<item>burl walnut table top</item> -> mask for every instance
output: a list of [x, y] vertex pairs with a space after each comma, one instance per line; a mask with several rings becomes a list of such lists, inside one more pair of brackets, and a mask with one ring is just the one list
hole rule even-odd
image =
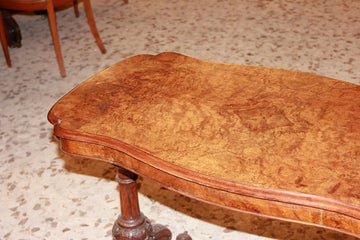
[[208, 62], [173, 53], [163, 53], [156, 56], [148, 55], [135, 56], [114, 65], [81, 84], [57, 102], [49, 113], [49, 119], [55, 126], [55, 133], [60, 139], [64, 151], [107, 161], [150, 178], [176, 191], [201, 200], [239, 210], [327, 227], [360, 237], [360, 86], [312, 74], [270, 68]]

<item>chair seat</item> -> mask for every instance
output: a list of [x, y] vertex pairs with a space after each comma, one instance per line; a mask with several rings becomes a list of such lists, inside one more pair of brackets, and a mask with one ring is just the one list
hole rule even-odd
[[[0, 3], [0, 8], [12, 10], [28, 11], [32, 11], [45, 10], [47, 5], [46, 0], [1, 0]], [[73, 2], [73, 0], [55, 0], [51, 1], [53, 2], [55, 8], [61, 6], [65, 5], [65, 4]]]

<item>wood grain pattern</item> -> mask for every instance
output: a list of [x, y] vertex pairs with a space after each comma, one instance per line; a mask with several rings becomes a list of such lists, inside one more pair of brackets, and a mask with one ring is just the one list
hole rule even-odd
[[279, 69], [208, 62], [173, 53], [164, 53], [156, 56], [141, 55], [120, 62], [89, 79], [61, 99], [50, 111], [48, 117], [51, 123], [55, 125], [55, 133], [60, 139], [64, 151], [107, 161], [152, 179], [169, 188], [198, 199], [238, 210], [332, 228], [359, 237], [360, 233], [360, 165], [360, 86], [316, 75]]

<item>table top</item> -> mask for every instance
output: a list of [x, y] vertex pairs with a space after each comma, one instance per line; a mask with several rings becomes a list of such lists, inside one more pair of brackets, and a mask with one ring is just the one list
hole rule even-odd
[[163, 53], [158, 55], [139, 55], [120, 62], [103, 71], [81, 84], [57, 102], [49, 113], [48, 118], [55, 126], [55, 133], [59, 138], [92, 143], [123, 152], [140, 161], [179, 178], [235, 193], [255, 196], [260, 199], [269, 199], [322, 208], [345, 213], [360, 220], [360, 86], [337, 80], [312, 74], [279, 69], [209, 62], [174, 53]]

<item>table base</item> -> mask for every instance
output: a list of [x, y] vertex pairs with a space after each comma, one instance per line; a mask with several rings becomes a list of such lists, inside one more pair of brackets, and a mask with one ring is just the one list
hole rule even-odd
[[[119, 184], [121, 205], [121, 214], [114, 224], [112, 232], [113, 234], [113, 240], [171, 240], [172, 233], [169, 229], [160, 224], [152, 225], [149, 219], [141, 213], [139, 205], [137, 188], [136, 183], [137, 175], [120, 167], [117, 167], [118, 170], [116, 178]], [[176, 240], [193, 240], [186, 232], [177, 236]]]

